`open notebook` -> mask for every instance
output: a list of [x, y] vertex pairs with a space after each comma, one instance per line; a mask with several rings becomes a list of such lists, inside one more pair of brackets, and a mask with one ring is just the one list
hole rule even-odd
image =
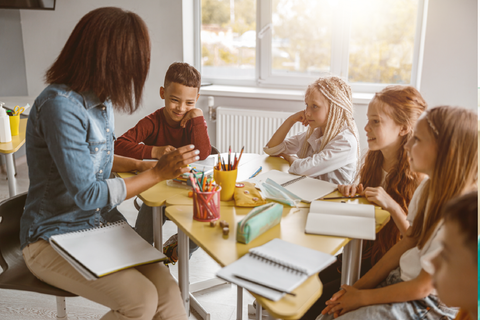
[[325, 195], [329, 194], [337, 189], [337, 185], [335, 184], [305, 176], [300, 176], [287, 173], [276, 170], [272, 170], [265, 173], [260, 174], [256, 177], [248, 180], [248, 181], [256, 184], [260, 182], [264, 182], [268, 179], [272, 180], [283, 187], [303, 201], [308, 203], [325, 196]]
[[375, 240], [375, 228], [376, 224], [375, 215], [375, 207], [372, 205], [343, 203], [324, 201], [316, 201], [311, 203], [310, 210], [307, 218], [305, 230], [305, 233], [353, 238], [358, 239]]
[[96, 279], [118, 271], [132, 267], [165, 260], [166, 256], [162, 253], [153, 247], [136, 233], [126, 221], [120, 221], [113, 224], [54, 236], [50, 237], [49, 241], [53, 248], [80, 273], [88, 280], [96, 280]]
[[336, 261], [336, 257], [331, 255], [290, 243], [280, 239], [274, 239], [269, 242], [259, 247], [250, 249], [248, 254], [231, 264], [223, 268], [216, 273], [217, 277], [236, 284], [248, 290], [271, 300], [276, 301], [283, 297], [286, 292], [290, 292], [300, 285], [310, 276], [317, 273]]

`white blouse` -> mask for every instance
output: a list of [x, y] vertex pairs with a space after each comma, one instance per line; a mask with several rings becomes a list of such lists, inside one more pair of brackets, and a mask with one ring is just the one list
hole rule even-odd
[[[308, 176], [336, 184], [350, 184], [354, 181], [357, 165], [357, 141], [353, 133], [345, 126], [344, 129], [334, 138], [329, 142], [321, 152], [317, 153], [323, 139], [321, 128], [316, 128], [307, 141], [309, 145], [306, 158], [295, 160], [290, 167], [289, 173]], [[265, 147], [264, 152], [270, 155], [278, 155], [282, 153], [289, 154], [298, 154], [305, 140], [307, 132], [304, 132], [286, 139], [281, 143], [273, 148]]]
[[[420, 251], [416, 246], [410, 249], [403, 254], [400, 259], [401, 280], [408, 281], [414, 279], [419, 275], [423, 268], [428, 274], [433, 274], [434, 269], [430, 261], [432, 258], [438, 254], [442, 247], [441, 243], [443, 236], [443, 224], [440, 222], [426, 243]], [[407, 219], [410, 223], [412, 225], [418, 210], [418, 207], [423, 190], [428, 179], [424, 179], [417, 188], [413, 196], [409, 206], [409, 212]]]

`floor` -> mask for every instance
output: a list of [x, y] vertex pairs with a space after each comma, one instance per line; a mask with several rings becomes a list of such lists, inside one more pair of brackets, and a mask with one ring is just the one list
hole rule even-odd
[[[35, 293], [11, 290], [0, 290], [0, 320], [24, 320], [55, 319], [56, 309], [56, 302], [54, 297]], [[197, 299], [211, 315], [211, 320], [231, 320], [236, 319], [236, 285], [225, 284], [193, 294]], [[66, 299], [68, 318], [73, 319], [83, 320], [92, 319], [100, 319], [102, 315], [108, 311], [106, 307], [80, 297]], [[220, 267], [201, 248], [193, 254], [190, 260], [190, 279], [191, 283], [212, 278]], [[28, 169], [24, 158], [19, 158], [17, 162], [17, 194], [28, 190]], [[137, 213], [132, 200], [126, 200], [119, 208], [130, 224], [134, 225]], [[0, 174], [0, 200], [8, 198], [8, 186], [4, 169]], [[255, 317], [248, 314], [248, 304], [252, 304], [254, 298], [244, 290], [243, 319]], [[172, 235], [176, 233], [176, 227], [172, 222], [168, 221], [164, 224], [163, 235], [165, 241]], [[172, 275], [177, 276], [177, 267], [172, 265], [171, 269]], [[192, 310], [189, 319], [200, 319]]]

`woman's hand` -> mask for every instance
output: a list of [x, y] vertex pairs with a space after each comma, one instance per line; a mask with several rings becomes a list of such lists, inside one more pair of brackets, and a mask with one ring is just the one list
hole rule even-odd
[[199, 150], [191, 150], [195, 147], [192, 145], [188, 145], [179, 148], [169, 153], [162, 156], [156, 164], [153, 169], [155, 173], [160, 179], [161, 181], [175, 178], [181, 174], [186, 173], [190, 171], [188, 164], [195, 162], [199, 159]]
[[[334, 301], [329, 300], [325, 303], [329, 306], [323, 310], [321, 314], [334, 314], [334, 319], [346, 313], [357, 309], [365, 305], [364, 300], [364, 291], [355, 288], [351, 286], [346, 285], [342, 285], [343, 290], [344, 292], [338, 300]], [[326, 313], [325, 310], [331, 306], [332, 306]]]
[[337, 186], [338, 190], [343, 196], [352, 197], [356, 195], [357, 192], [360, 196], [364, 196], [364, 189], [362, 184], [360, 184], [357, 186], [352, 184], [350, 185], [339, 185]]
[[189, 120], [194, 118], [196, 117], [203, 116], [203, 112], [201, 109], [197, 108], [194, 108], [192, 109], [186, 113], [182, 120], [181, 119], [180, 126], [184, 129], [186, 125]]
[[176, 150], [176, 148], [172, 146], [168, 145], [164, 146], [154, 146], [152, 149], [151, 155], [153, 159], [159, 159], [164, 155], [168, 153]]
[[324, 315], [328, 313], [334, 306], [338, 304], [338, 299], [339, 299], [347, 292], [343, 289], [341, 289], [341, 290], [337, 292], [328, 300], [326, 302], [327, 307], [324, 308], [321, 313]]
[[386, 210], [389, 211], [393, 210], [398, 205], [394, 199], [382, 188], [384, 187], [367, 187], [364, 192], [367, 199], [367, 200], [376, 204]]
[[294, 123], [299, 122], [301, 122], [304, 126], [308, 126], [308, 121], [305, 114], [305, 110], [302, 110], [296, 113], [291, 116], [290, 117], [290, 118]]
[[288, 161], [291, 166], [293, 162], [299, 158], [295, 155], [291, 155], [282, 153], [282, 154], [277, 155], [283, 158], [287, 161]]

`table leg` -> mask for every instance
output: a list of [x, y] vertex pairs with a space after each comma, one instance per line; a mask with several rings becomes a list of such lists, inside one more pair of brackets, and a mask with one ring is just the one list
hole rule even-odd
[[256, 310], [255, 319], [258, 320], [262, 320], [262, 308], [259, 302], [257, 300], [256, 302]]
[[165, 207], [166, 206], [159, 206], [155, 207], [152, 207], [153, 219], [153, 232], [154, 244], [155, 248], [161, 252], [163, 252], [163, 235], [162, 231], [163, 223], [163, 215]]
[[341, 284], [353, 285], [360, 277], [361, 264], [362, 256], [362, 250], [363, 240], [359, 239], [353, 239], [344, 247], [342, 261], [342, 265]]
[[187, 235], [178, 227], [178, 264], [179, 284], [182, 300], [188, 315], [190, 314], [190, 308], [189, 285], [189, 243]]
[[16, 195], [16, 186], [15, 169], [13, 155], [13, 153], [8, 153], [10, 154], [5, 154], [7, 175], [8, 179], [9, 195], [11, 197]]
[[237, 286], [237, 315], [236, 319], [238, 320], [242, 320], [243, 316], [243, 288], [239, 286]]

